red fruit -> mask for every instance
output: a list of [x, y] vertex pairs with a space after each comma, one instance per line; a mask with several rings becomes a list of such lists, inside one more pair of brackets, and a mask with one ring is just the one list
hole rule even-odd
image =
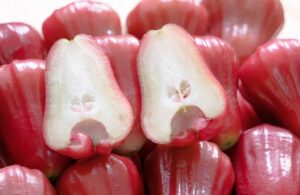
[[240, 73], [242, 84], [241, 92], [243, 92], [256, 111], [260, 118], [270, 122], [274, 121], [284, 127], [290, 130], [297, 135], [300, 136], [300, 87], [299, 89], [300, 79], [299, 77], [300, 73], [300, 40], [273, 40], [262, 46], [245, 62], [241, 68]]
[[85, 158], [93, 155], [97, 152], [107, 154], [113, 149], [120, 145], [129, 133], [133, 123], [133, 116], [130, 104], [119, 87], [115, 78], [108, 58], [102, 49], [97, 45], [95, 40], [90, 37], [83, 35], [78, 35], [71, 41], [63, 39], [57, 42], [51, 49], [47, 58], [46, 75], [46, 104], [44, 122], [44, 138], [48, 146], [58, 152], [76, 159]]
[[132, 34], [141, 39], [148, 30], [159, 29], [166, 24], [171, 23], [176, 24], [184, 28], [191, 34], [196, 35], [200, 35], [205, 34], [207, 29], [208, 21], [206, 10], [199, 2], [195, 1], [191, 1], [169, 0], [168, 1], [162, 0], [142, 0], [129, 14], [127, 18], [127, 23], [128, 33]]
[[52, 46], [54, 42], [62, 38], [70, 39], [74, 38], [78, 34], [86, 34], [96, 36], [112, 34], [121, 34], [121, 28], [120, 19], [118, 15], [112, 8], [105, 4], [100, 2], [84, 1], [77, 1], [69, 4], [61, 8], [54, 11], [44, 22], [42, 28], [48, 50]]
[[210, 71], [207, 65], [192, 38], [185, 30], [178, 26], [173, 24], [167, 24], [162, 29], [155, 31], [151, 31], [146, 34], [142, 40], [138, 58], [138, 73], [141, 85], [142, 101], [142, 108], [141, 121], [142, 127], [147, 138], [157, 144], [186, 145], [202, 139], [211, 139], [220, 130], [221, 126], [210, 126], [211, 123], [225, 112], [227, 102], [224, 90], [220, 84]]
[[144, 168], [146, 187], [150, 195], [177, 194], [218, 194], [223, 195], [230, 194], [234, 183], [234, 172], [230, 160], [225, 154], [221, 152], [217, 145], [204, 141], [183, 147], [168, 147], [160, 145], [150, 154], [146, 160]]
[[74, 165], [68, 168], [67, 170], [57, 182], [57, 193], [65, 195], [73, 195], [74, 193], [82, 195], [103, 194], [118, 195], [122, 194], [131, 195], [143, 195], [143, 186], [138, 172], [133, 162], [127, 158], [113, 154], [106, 156], [95, 156], [91, 158], [84, 160], [79, 161]]
[[6, 23], [0, 24], [0, 65], [10, 63], [14, 60], [19, 59], [19, 60], [33, 58], [39, 59], [43, 59], [45, 55], [45, 50], [44, 43], [41, 37], [37, 31], [32, 27], [26, 24], [22, 23], [18, 23], [14, 22], [15, 23]]
[[5, 151], [11, 159], [12, 163], [16, 163], [26, 167], [38, 169], [45, 173], [49, 177], [55, 177], [59, 175], [69, 163], [69, 159], [56, 153], [48, 148], [45, 144], [42, 134], [43, 124], [43, 119], [45, 99], [45, 88], [44, 73], [45, 65], [43, 61], [39, 60], [26, 60], [22, 61], [15, 61], [8, 65], [3, 65], [0, 69], [0, 128], [1, 140], [5, 148]]
[[129, 101], [131, 105], [133, 111], [134, 119], [134, 123], [131, 130], [129, 134], [122, 145], [117, 148], [117, 152], [124, 154], [139, 151], [145, 142], [146, 140], [140, 125], [141, 98], [139, 82], [138, 81], [136, 60], [139, 47], [139, 40], [129, 35], [112, 35], [108, 36], [98, 37], [96, 39], [98, 44], [103, 48], [109, 59], [117, 81], [122, 91]]
[[246, 130], [251, 128], [260, 124], [261, 122], [254, 109], [252, 105], [244, 98], [239, 90], [237, 92], [237, 99], [240, 110], [242, 120], [243, 124], [243, 129]]
[[17, 165], [13, 165], [0, 169], [0, 194], [6, 195], [13, 194], [22, 194], [27, 195], [31, 194], [42, 195], [56, 195], [55, 189], [53, 187], [46, 177], [45, 177], [43, 173], [38, 170], [28, 168]]
[[245, 60], [258, 46], [266, 42], [279, 31], [284, 21], [283, 10], [280, 0], [245, 0], [241, 1], [237, 0], [204, 0], [203, 3], [208, 11], [209, 19], [209, 33], [218, 36], [225, 40], [235, 48], [241, 61]]
[[260, 194], [300, 194], [300, 190], [299, 186], [300, 180], [300, 140], [287, 130], [277, 127], [264, 124], [266, 125], [261, 125], [248, 130], [243, 133], [240, 139], [235, 152], [234, 167], [236, 178], [236, 190], [237, 194], [249, 195]]
[[239, 66], [236, 53], [234, 49], [227, 43], [219, 38], [207, 36], [208, 37], [195, 37], [195, 41], [201, 54], [214, 75], [222, 85], [226, 93], [227, 98], [228, 102], [226, 112], [211, 124], [211, 126], [222, 126], [221, 130], [213, 140], [213, 141], [219, 145], [222, 150], [228, 149], [234, 145], [237, 141], [242, 131], [242, 123], [236, 95], [237, 91], [238, 71]]

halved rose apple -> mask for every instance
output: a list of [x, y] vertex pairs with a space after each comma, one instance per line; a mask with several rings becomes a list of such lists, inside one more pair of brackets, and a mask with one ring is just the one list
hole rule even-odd
[[108, 59], [104, 52], [96, 43], [94, 39], [84, 35], [78, 35], [71, 41], [62, 39], [55, 44], [50, 51], [47, 59], [46, 74], [46, 106], [44, 122], [44, 137], [49, 147], [61, 153], [76, 159], [90, 156], [97, 152], [104, 153], [108, 153], [126, 137], [130, 130], [133, 122], [133, 117], [132, 110], [128, 101], [120, 89], [114, 76]]
[[208, 139], [219, 130], [214, 128], [212, 133], [209, 127], [209, 123], [223, 113], [227, 104], [223, 88], [210, 71], [197, 48], [192, 37], [182, 28], [173, 24], [167, 24], [162, 29], [155, 31], [149, 31], [142, 40], [138, 57], [138, 72], [140, 81], [142, 97], [142, 107], [141, 122], [145, 135], [155, 143], [177, 145], [185, 145], [203, 138]]

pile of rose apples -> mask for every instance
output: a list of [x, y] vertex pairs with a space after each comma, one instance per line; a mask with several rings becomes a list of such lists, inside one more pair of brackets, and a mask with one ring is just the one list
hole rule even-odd
[[126, 30], [122, 30], [118, 14], [105, 3], [86, 1], [74, 2], [56, 10], [43, 23], [41, 35], [29, 25], [17, 22], [0, 24], [0, 164], [0, 194], [49, 195], [57, 194], [68, 195], [152, 195], [245, 194], [249, 195], [264, 194], [299, 195], [300, 189], [300, 39], [275, 39], [284, 22], [283, 8], [279, 0], [143, 0], [127, 15]]

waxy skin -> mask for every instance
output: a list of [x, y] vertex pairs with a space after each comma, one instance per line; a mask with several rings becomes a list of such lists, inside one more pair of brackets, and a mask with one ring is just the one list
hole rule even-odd
[[79, 161], [67, 169], [60, 179], [58, 181], [56, 187], [58, 193], [65, 195], [73, 195], [75, 191], [76, 193], [81, 195], [102, 194], [106, 194], [117, 195], [121, 194], [132, 195], [143, 195], [143, 187], [142, 182], [137, 169], [134, 163], [129, 159], [125, 157], [120, 156], [113, 154], [108, 155], [99, 155], [83, 160]]
[[0, 24], [0, 65], [11, 63], [13, 60], [34, 59], [44, 59], [46, 51], [43, 40], [37, 31], [32, 27], [24, 23], [16, 22], [9, 23], [4, 23]]
[[300, 190], [299, 186], [300, 180], [300, 139], [286, 129], [266, 124], [264, 124], [252, 128], [246, 131], [242, 134], [234, 154], [234, 169], [236, 177], [236, 190], [237, 194], [249, 195], [260, 194], [299, 194]]
[[240, 89], [242, 93], [251, 104], [261, 119], [270, 123], [279, 125], [289, 130], [299, 137], [300, 135], [300, 99], [299, 95], [300, 71], [300, 41], [295, 39], [275, 39], [263, 45], [256, 50], [242, 66], [239, 73], [242, 82]]
[[222, 85], [226, 93], [226, 97], [228, 101], [226, 112], [211, 124], [211, 126], [221, 126], [221, 130], [213, 139], [214, 142], [218, 144], [221, 149], [224, 150], [231, 148], [237, 141], [242, 131], [242, 124], [240, 110], [238, 104], [236, 95], [238, 87], [238, 71], [239, 65], [237, 55], [234, 49], [226, 42], [219, 38], [211, 36], [194, 37], [195, 42], [200, 52], [207, 64], [210, 69], [214, 75]]
[[1, 136], [0, 136], [5, 152], [11, 160], [11, 163], [16, 163], [20, 165], [41, 170], [45, 174], [49, 177], [57, 177], [69, 163], [69, 159], [53, 151], [47, 147], [42, 136], [43, 124], [43, 119], [45, 104], [45, 82], [44, 78], [45, 64], [43, 60], [24, 60], [22, 61], [15, 61], [10, 64], [1, 66], [0, 71], [0, 132]]
[[128, 33], [133, 35], [140, 39], [141, 39], [146, 32], [150, 30], [159, 29], [166, 24], [171, 23], [176, 24], [182, 27], [187, 30], [190, 34], [195, 35], [202, 35], [206, 33], [208, 25], [208, 15], [206, 10], [204, 6], [200, 3], [196, 1], [183, 1], [173, 0], [169, 1], [161, 0], [143, 0], [128, 14], [126, 22]]
[[137, 62], [136, 60], [139, 48], [139, 40], [131, 35], [109, 35], [105, 36], [96, 37], [97, 42], [102, 48], [107, 55], [110, 61], [114, 74], [119, 85], [124, 94], [127, 98], [132, 108], [134, 117], [134, 123], [131, 129], [130, 133], [122, 144], [115, 150], [118, 152], [124, 154], [128, 154], [134, 152], [139, 151], [143, 145], [146, 141], [145, 137], [140, 124], [141, 102], [141, 98], [140, 89], [137, 72]]
[[69, 4], [54, 11], [44, 22], [42, 28], [45, 39], [45, 42], [48, 49], [58, 40], [62, 38], [70, 39], [74, 38], [78, 34], [86, 34], [94, 36], [121, 34], [121, 26], [120, 19], [116, 11], [104, 3], [92, 1], [76, 1]]
[[41, 171], [34, 169], [30, 169], [26, 167], [23, 167], [19, 165], [12, 165], [0, 169], [0, 194], [6, 195], [10, 194], [17, 195], [56, 195], [56, 192], [54, 188], [47, 178]]
[[226, 41], [235, 48], [236, 51], [241, 63], [250, 55], [254, 52], [257, 47], [269, 40], [279, 32], [284, 22], [283, 8], [281, 4], [280, 0], [242, 0], [244, 1], [236, 0], [205, 0], [201, 2], [207, 10], [209, 21], [208, 34], [220, 37]]
[[147, 157], [144, 167], [145, 181], [146, 187], [150, 195], [179, 194], [191, 195], [202, 194], [226, 195], [230, 193], [233, 187], [234, 181], [234, 175], [233, 168], [229, 159], [219, 148], [216, 144], [205, 141], [204, 141], [183, 147], [169, 147], [161, 145], [157, 146], [155, 150]]

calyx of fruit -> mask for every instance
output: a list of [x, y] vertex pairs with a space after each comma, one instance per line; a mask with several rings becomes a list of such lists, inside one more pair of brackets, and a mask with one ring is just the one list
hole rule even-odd
[[90, 37], [83, 35], [79, 35], [70, 41], [63, 39], [57, 42], [51, 49], [48, 55], [46, 70], [46, 106], [44, 122], [44, 138], [49, 147], [57, 151], [73, 158], [82, 158], [90, 156], [96, 152], [103, 153], [108, 153], [127, 136], [133, 124], [133, 116], [131, 107], [118, 85], [107, 57], [102, 49], [96, 44], [95, 40]]
[[142, 107], [141, 122], [145, 135], [155, 143], [177, 145], [185, 145], [199, 140], [204, 135], [212, 133], [207, 128], [210, 122], [224, 113], [227, 103], [224, 90], [220, 84], [210, 71], [206, 63], [197, 48], [192, 37], [182, 28], [173, 24], [167, 24], [162, 29], [155, 31], [151, 31], [146, 34], [142, 40], [138, 57], [138, 73], [141, 87], [142, 101]]

